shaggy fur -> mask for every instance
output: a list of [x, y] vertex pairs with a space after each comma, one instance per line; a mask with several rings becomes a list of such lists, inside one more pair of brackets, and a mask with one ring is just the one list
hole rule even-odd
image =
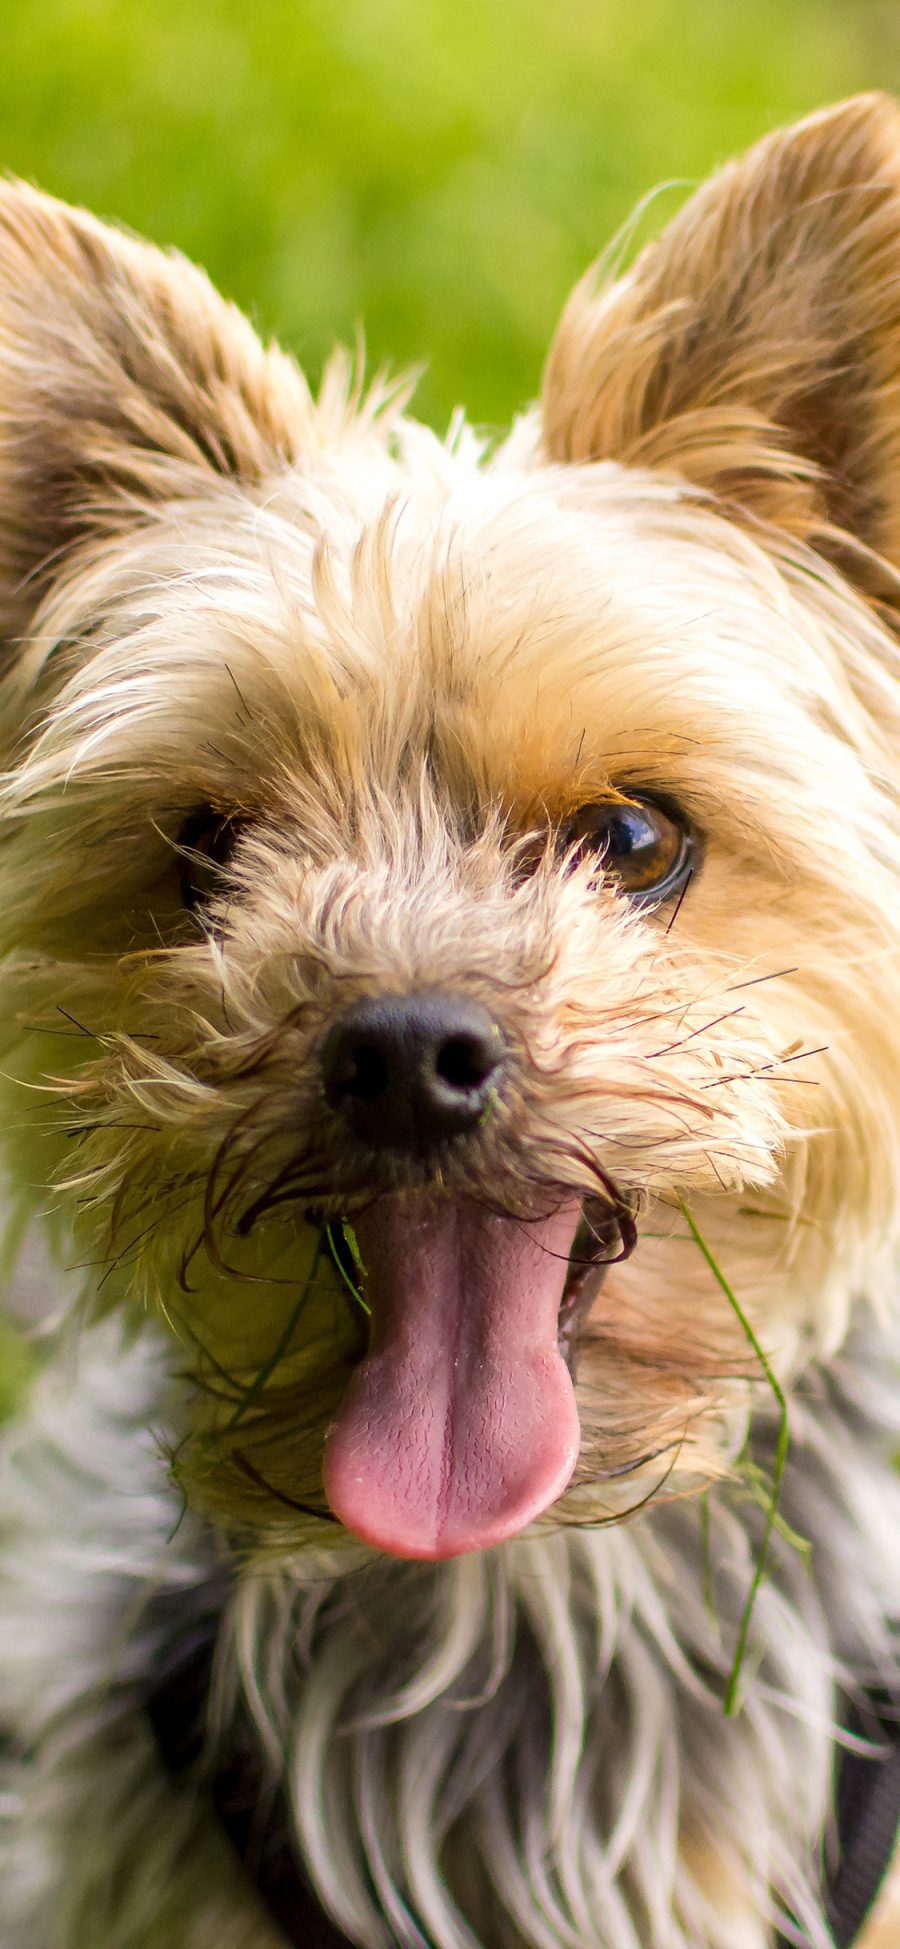
[[[248, 1723], [289, 1799], [297, 1850], [325, 1907], [361, 1949], [764, 1949], [777, 1922], [791, 1940], [826, 1949], [818, 1880], [841, 1703], [873, 1683], [897, 1693], [895, 1272], [900, 1216], [900, 497], [900, 122], [891, 103], [866, 97], [774, 137], [714, 179], [617, 283], [590, 278], [571, 299], [550, 356], [542, 402], [491, 452], [459, 421], [445, 443], [405, 417], [402, 388], [361, 391], [338, 359], [318, 397], [191, 268], [19, 186], [0, 192], [0, 735], [6, 756], [0, 815], [4, 1127], [21, 1216], [45, 1209], [60, 1256], [84, 1265], [79, 1354], [63, 1353], [7, 1451], [6, 1623], [0, 1629], [0, 1716], [10, 1735], [1, 1913], [10, 1949], [273, 1949], [280, 1940], [217, 1829], [202, 1786], [174, 1788], [155, 1755], [144, 1706], [165, 1647], [158, 1593], [222, 1610], [210, 1753], [228, 1753]], [[595, 1231], [622, 1246], [578, 1338], [579, 1461], [567, 1490], [521, 1540], [434, 1566], [377, 1558], [339, 1530], [322, 1491], [322, 1444], [365, 1349], [366, 1322], [324, 1234], [381, 1198], [410, 1211], [456, 1199], [522, 1226], [576, 1197]], [[331, 1026], [355, 1000], [448, 990], [488, 1009], [507, 1050], [503, 1089], [477, 1134], [417, 1161], [352, 1140], [322, 1093], [321, 1052]], [[642, 907], [567, 837], [579, 810], [647, 793], [684, 812], [696, 839], [695, 873], [679, 901]], [[721, 1704], [765, 1530], [778, 1417], [769, 1368], [793, 1398], [784, 1516], [752, 1614], [737, 1718]], [[231, 852], [202, 908], [184, 902], [198, 808], [228, 823]]]

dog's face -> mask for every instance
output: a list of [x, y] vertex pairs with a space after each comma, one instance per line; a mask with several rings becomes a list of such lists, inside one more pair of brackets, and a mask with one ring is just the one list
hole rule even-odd
[[896, 512], [900, 148], [890, 109], [867, 101], [775, 139], [704, 191], [621, 283], [575, 293], [550, 357], [543, 406], [489, 457], [464, 430], [443, 446], [382, 390], [359, 400], [336, 364], [319, 400], [191, 270], [24, 191], [3, 192], [0, 307], [9, 778], [3, 808], [2, 900], [10, 1070], [38, 1090], [8, 1098], [22, 1177], [59, 1184], [96, 1248], [101, 1293], [160, 1304], [190, 1371], [196, 1431], [176, 1460], [194, 1495], [283, 1545], [347, 1530], [396, 1554], [438, 1558], [502, 1540], [535, 1518], [603, 1522], [664, 1491], [700, 1486], [735, 1455], [760, 1368], [710, 1258], [715, 1260], [783, 1379], [843, 1334], [849, 1300], [897, 1232], [900, 689], [894, 641]]

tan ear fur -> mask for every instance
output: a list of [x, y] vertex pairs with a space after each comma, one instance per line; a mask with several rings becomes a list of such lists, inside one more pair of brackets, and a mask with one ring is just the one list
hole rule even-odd
[[117, 531], [155, 502], [218, 476], [254, 482], [295, 457], [310, 429], [313, 402], [298, 367], [278, 348], [264, 348], [244, 316], [219, 296], [203, 273], [174, 253], [164, 253], [21, 184], [5, 183], [0, 195], [0, 634], [13, 634], [40, 595], [46, 574], [85, 533]]
[[585, 461], [605, 458], [678, 472], [688, 480], [828, 548], [841, 530], [900, 564], [900, 112], [893, 100], [877, 94], [858, 97], [767, 138], [704, 185], [621, 281], [603, 286], [595, 270], [575, 289], [548, 358], [543, 400], [546, 445], [552, 459]]

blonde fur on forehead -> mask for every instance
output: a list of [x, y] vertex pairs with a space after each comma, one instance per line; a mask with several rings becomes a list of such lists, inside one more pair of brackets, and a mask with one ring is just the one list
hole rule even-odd
[[[19, 185], [0, 189], [0, 744], [0, 932], [5, 1138], [23, 1209], [58, 1199], [89, 1265], [82, 1318], [119, 1304], [165, 1352], [125, 1354], [109, 1322], [84, 1329], [99, 1364], [62, 1446], [100, 1448], [86, 1519], [105, 1534], [119, 1450], [142, 1438], [151, 1477], [161, 1448], [193, 1510], [172, 1581], [189, 1593], [230, 1562], [217, 1681], [217, 1736], [261, 1738], [285, 1792], [294, 1841], [328, 1909], [365, 1949], [397, 1941], [467, 1949], [764, 1949], [780, 1905], [825, 1949], [812, 1857], [826, 1825], [837, 1690], [896, 1683], [896, 1577], [882, 1556], [898, 1495], [881, 1449], [896, 1423], [894, 1392], [870, 1397], [876, 1360], [891, 1361], [900, 1213], [900, 123], [894, 106], [874, 96], [809, 119], [722, 171], [614, 284], [590, 275], [566, 308], [536, 407], [493, 449], [457, 420], [445, 442], [406, 417], [404, 388], [362, 387], [339, 357], [316, 399], [290, 358], [266, 347], [196, 269]], [[609, 1272], [577, 1347], [582, 1453], [569, 1488], [524, 1541], [460, 1566], [365, 1565], [336, 1531], [322, 1492], [322, 1443], [367, 1343], [360, 1300], [327, 1234], [383, 1193], [470, 1200], [517, 1223], [579, 1197], [589, 1226], [638, 1242]], [[485, 1011], [504, 1037], [505, 1086], [476, 1133], [432, 1163], [373, 1155], [343, 1127], [321, 1084], [328, 1032], [358, 1000], [450, 991]], [[10, 1949], [74, 1949], [103, 1868], [79, 1865], [54, 1738], [0, 1629], [0, 1708], [24, 1754], [11, 1765], [16, 1841], [43, 1804], [48, 1841], [40, 1872], [16, 1869]], [[646, 793], [689, 822], [696, 866], [683, 898], [656, 911], [628, 901], [605, 862], [573, 853], [572, 817]], [[717, 1718], [774, 1461], [773, 1400], [761, 1373], [797, 1395], [789, 1516], [814, 1544], [809, 1586], [784, 1532], [750, 1638], [743, 1725]], [[102, 1913], [97, 1949], [153, 1949], [144, 1891]], [[147, 1552], [131, 1568], [165, 1589], [169, 1489], [146, 1494]], [[165, 1949], [207, 1949], [222, 1915], [184, 1875], [185, 1916]], [[234, 847], [206, 901], [190, 912], [204, 824], [223, 820]], [[36, 1531], [34, 1589], [60, 1548], [27, 1489], [15, 1506]], [[136, 1392], [127, 1437], [107, 1424], [119, 1370]], [[51, 1381], [26, 1452], [55, 1456]], [[849, 1622], [829, 1620], [844, 1558], [852, 1560]], [[181, 1845], [159, 1790], [160, 1862]], [[139, 1671], [166, 1647], [140, 1626]], [[72, 1698], [72, 1752], [90, 1738]], [[245, 1910], [233, 1945], [257, 1940]]]

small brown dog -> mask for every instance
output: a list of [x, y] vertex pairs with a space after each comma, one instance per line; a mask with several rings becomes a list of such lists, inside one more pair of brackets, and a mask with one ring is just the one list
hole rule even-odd
[[22, 1213], [47, 1207], [60, 1256], [93, 1261], [78, 1327], [7, 1444], [0, 1670], [3, 1949], [263, 1949], [341, 1940], [380, 1949], [742, 1949], [849, 1942], [878, 1880], [850, 1889], [848, 1830], [829, 1813], [840, 1750], [865, 1750], [900, 1691], [895, 1263], [900, 1207], [900, 119], [889, 101], [866, 97], [773, 137], [713, 180], [618, 282], [589, 277], [568, 303], [540, 402], [492, 452], [460, 423], [445, 443], [403, 416], [402, 390], [359, 391], [338, 358], [318, 397], [193, 268], [19, 186], [0, 194], [0, 594], [5, 642], [0, 870], [5, 1127]]

